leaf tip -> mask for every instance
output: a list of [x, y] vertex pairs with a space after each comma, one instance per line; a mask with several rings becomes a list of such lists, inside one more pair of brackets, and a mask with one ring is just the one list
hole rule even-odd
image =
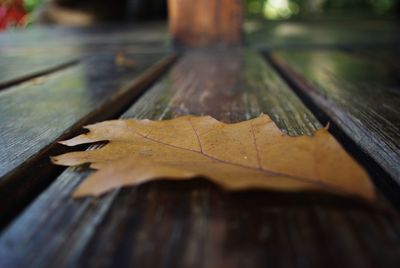
[[327, 124], [322, 128], [328, 131], [330, 127], [330, 123], [328, 120]]
[[82, 134], [80, 135], [75, 137], [67, 140], [59, 141], [57, 143], [67, 146], [71, 147], [74, 146], [90, 142], [93, 142], [93, 140], [88, 140], [89, 138], [90, 137], [86, 134]]
[[57, 156], [50, 156], [50, 161], [54, 164], [58, 164], [59, 162], [59, 160]]
[[61, 141], [57, 141], [58, 144], [60, 144], [68, 146], [68, 140], [65, 140]]
[[260, 118], [265, 119], [269, 122], [273, 122], [273, 121], [268, 114], [266, 114], [262, 112], [261, 112], [259, 116], [257, 117]]
[[73, 199], [80, 199], [84, 197], [92, 197], [94, 196], [89, 193], [85, 192], [83, 192], [79, 191], [79, 187], [75, 192], [73, 192], [71, 196], [72, 196]]

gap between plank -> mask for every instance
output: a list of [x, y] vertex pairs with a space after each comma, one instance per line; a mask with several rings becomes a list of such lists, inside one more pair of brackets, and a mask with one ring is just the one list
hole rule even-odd
[[4, 229], [20, 212], [44, 190], [64, 171], [66, 167], [55, 166], [50, 161], [49, 156], [66, 152], [67, 148], [61, 148], [55, 141], [70, 138], [82, 132], [81, 127], [84, 125], [100, 121], [118, 118], [135, 101], [161, 77], [166, 73], [180, 55], [173, 54], [165, 57], [149, 68], [127, 85], [128, 90], [114, 96], [108, 101], [81, 119], [72, 126], [66, 132], [36, 154], [15, 169], [4, 176], [0, 182], [0, 231]]
[[279, 61], [266, 51], [261, 51], [261, 53], [267, 61], [288, 84], [289, 86], [305, 105], [323, 125], [330, 124], [329, 131], [340, 143], [348, 153], [354, 157], [367, 171], [376, 187], [383, 195], [396, 209], [400, 210], [400, 187], [396, 181], [391, 177], [387, 171], [376, 162], [373, 158], [363, 151], [361, 147], [355, 143], [355, 142], [336, 122], [335, 116], [327, 109], [325, 109], [314, 100], [313, 97], [308, 94], [307, 91], [316, 91], [310, 85], [305, 82], [301, 83], [296, 80], [295, 76], [298, 76], [292, 69], [283, 62]]
[[0, 90], [4, 90], [10, 87], [18, 85], [29, 81], [30, 80], [41, 77], [42, 76], [54, 73], [68, 68], [78, 64], [80, 61], [79, 59], [75, 59], [57, 65], [43, 70], [31, 73], [26, 75], [22, 75], [21, 77], [9, 80], [10, 81], [0, 82]]

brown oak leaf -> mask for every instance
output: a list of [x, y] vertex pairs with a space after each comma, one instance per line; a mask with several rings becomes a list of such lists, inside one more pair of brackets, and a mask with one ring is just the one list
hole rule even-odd
[[131, 119], [107, 121], [87, 126], [89, 132], [59, 143], [69, 146], [102, 141], [110, 141], [105, 146], [92, 150], [68, 153], [51, 158], [54, 164], [72, 166], [88, 163], [98, 171], [88, 177], [77, 189], [73, 196], [99, 195], [119, 186], [134, 185], [153, 180], [165, 178], [176, 180], [185, 180], [199, 176], [208, 178], [228, 190], [239, 190], [253, 188], [258, 188], [285, 191], [316, 190], [339, 194], [360, 196], [370, 200], [374, 198], [374, 190], [367, 173], [347, 154], [341, 146], [329, 133], [326, 128], [318, 130], [313, 136], [292, 137], [282, 133], [268, 116], [262, 115], [257, 118], [233, 124], [222, 123], [209, 116], [185, 116], [170, 120], [156, 121]]

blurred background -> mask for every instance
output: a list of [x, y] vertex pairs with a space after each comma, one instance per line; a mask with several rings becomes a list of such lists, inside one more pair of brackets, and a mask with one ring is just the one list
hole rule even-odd
[[365, 17], [380, 17], [393, 18], [397, 16], [399, 11], [398, 0], [246, 0], [246, 4], [248, 17], [258, 17], [270, 20], [297, 19], [309, 19], [341, 16], [350, 17], [358, 16]]
[[[22, 28], [39, 23], [73, 25], [86, 25], [104, 21], [123, 20], [156, 20], [167, 19], [167, 0], [0, 0], [0, 31], [11, 31], [18, 28]], [[275, 20], [300, 20], [342, 18], [373, 18], [390, 19], [399, 18], [400, 10], [400, 1], [394, 0], [245, 0], [247, 16], [250, 19]]]

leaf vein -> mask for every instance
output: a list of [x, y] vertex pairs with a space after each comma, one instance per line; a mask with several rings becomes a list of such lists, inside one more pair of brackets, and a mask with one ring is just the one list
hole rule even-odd
[[201, 154], [202, 152], [203, 154], [203, 150], [201, 141], [199, 136], [193, 124], [190, 119], [188, 121], [191, 127], [192, 128], [196, 138]]
[[259, 169], [264, 170], [264, 168], [263, 168], [260, 156], [260, 153], [257, 145], [257, 141], [255, 136], [253, 123], [250, 121], [251, 130], [253, 143], [255, 148], [256, 155]]
[[322, 181], [316, 181], [312, 179], [304, 177], [290, 175], [288, 174], [277, 172], [263, 168], [256, 168], [249, 166], [244, 165], [237, 163], [226, 161], [222, 159], [217, 158], [204, 152], [182, 147], [160, 141], [143, 135], [143, 134], [137, 132], [135, 133], [145, 139], [153, 142], [167, 146], [200, 154], [207, 158], [208, 158], [217, 162], [226, 164], [239, 167], [244, 168], [279, 177], [284, 177], [295, 180], [316, 185], [321, 186], [319, 187], [334, 190], [343, 193], [347, 193], [346, 189], [339, 186], [326, 183]]

